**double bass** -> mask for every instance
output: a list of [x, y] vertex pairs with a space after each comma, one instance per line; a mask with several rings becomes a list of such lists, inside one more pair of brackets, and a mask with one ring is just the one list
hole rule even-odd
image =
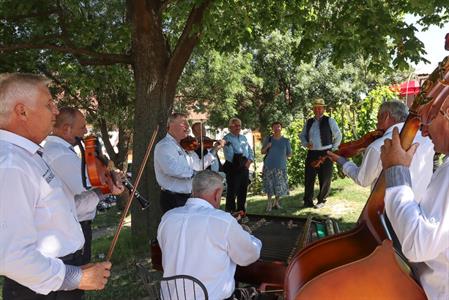
[[[396, 299], [425, 299], [425, 294], [411, 276], [403, 276], [406, 272], [396, 263], [397, 259], [391, 246], [388, 242], [382, 242], [387, 238], [378, 215], [384, 211], [385, 179], [382, 172], [377, 181], [358, 220], [356, 227], [350, 231], [325, 238], [311, 244], [298, 252], [287, 269], [284, 285], [284, 299], [326, 299], [340, 297], [340, 294], [345, 299], [358, 298], [375, 299], [375, 292], [383, 292], [382, 298]], [[401, 145], [405, 150], [410, 147], [421, 123], [419, 112], [422, 108], [430, 110], [430, 115], [436, 116], [442, 104], [449, 96], [449, 55], [430, 76], [425, 82], [410, 109], [409, 114], [400, 134]], [[391, 285], [380, 286], [378, 281], [369, 281], [373, 276], [387, 281], [389, 273], [403, 275], [394, 277]], [[341, 290], [331, 283], [345, 284], [343, 282], [357, 284], [357, 288]], [[398, 289], [405, 292], [412, 291], [410, 298], [405, 298], [394, 292]], [[388, 260], [389, 264], [379, 264], [379, 256], [383, 257], [380, 261]], [[362, 293], [363, 290], [374, 294]], [[385, 270], [380, 269], [380, 266], [385, 266]], [[361, 280], [365, 275], [367, 280]], [[369, 274], [371, 268], [373, 273]]]

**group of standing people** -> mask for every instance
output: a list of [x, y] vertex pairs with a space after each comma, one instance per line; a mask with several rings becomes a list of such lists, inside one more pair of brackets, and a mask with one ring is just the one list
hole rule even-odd
[[[82, 290], [102, 290], [110, 277], [111, 262], [90, 263], [91, 222], [95, 215], [96, 204], [106, 195], [82, 181], [82, 164], [74, 150], [77, 140], [86, 133], [86, 122], [81, 112], [71, 108], [57, 108], [48, 89], [48, 81], [40, 76], [28, 74], [2, 74], [0, 78], [0, 215], [0, 274], [4, 276], [3, 300], [57, 299], [82, 300]], [[446, 299], [449, 294], [449, 232], [449, 101], [444, 101], [437, 106], [427, 105], [419, 112], [422, 125], [410, 149], [404, 151], [400, 143], [399, 132], [408, 113], [407, 107], [400, 101], [390, 101], [381, 105], [378, 113], [377, 128], [384, 131], [384, 136], [369, 145], [359, 166], [332, 152], [341, 143], [341, 135], [335, 120], [324, 115], [325, 103], [321, 98], [313, 102], [314, 117], [308, 120], [300, 136], [302, 145], [308, 148], [306, 160], [304, 206], [313, 206], [313, 187], [317, 175], [321, 186], [316, 207], [322, 207], [328, 197], [333, 165], [330, 160], [319, 168], [309, 169], [310, 162], [325, 154], [343, 166], [343, 171], [357, 183], [366, 186], [373, 185], [383, 168], [386, 182], [385, 211], [403, 252], [410, 262], [429, 299]], [[251, 147], [241, 132], [241, 121], [235, 117], [229, 121], [230, 133], [205, 152], [196, 153], [182, 148], [180, 142], [187, 136], [189, 129], [186, 116], [182, 114], [172, 114], [167, 121], [167, 134], [155, 147], [154, 166], [157, 180], [161, 188], [160, 202], [164, 215], [158, 229], [158, 235], [163, 257], [164, 276], [189, 274], [202, 280], [212, 299], [235, 299], [234, 273], [237, 265], [248, 265], [259, 258], [262, 244], [247, 227], [241, 225], [229, 213], [219, 210], [224, 180], [215, 172], [204, 169], [218, 162], [217, 151], [223, 149], [225, 157], [224, 168], [228, 185], [226, 207], [228, 211], [245, 210], [249, 168], [254, 159]], [[272, 124], [273, 135], [264, 140], [262, 150], [264, 154], [264, 185], [269, 197], [267, 209], [280, 208], [279, 198], [288, 192], [286, 161], [291, 154], [291, 144], [281, 135], [282, 125], [277, 122]], [[124, 190], [121, 179], [107, 181], [112, 194], [120, 194]], [[434, 151], [446, 155], [442, 164], [432, 173]]]

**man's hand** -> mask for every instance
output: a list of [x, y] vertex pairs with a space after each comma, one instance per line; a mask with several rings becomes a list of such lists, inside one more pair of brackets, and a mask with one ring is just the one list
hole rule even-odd
[[248, 169], [249, 169], [250, 166], [252, 162], [253, 161], [248, 159], [245, 164], [245, 168]]
[[225, 140], [221, 139], [222, 140], [217, 140], [219, 141], [215, 142], [213, 149], [216, 151], [220, 150], [221, 149], [225, 146], [226, 142]]
[[89, 264], [81, 266], [82, 271], [82, 275], [79, 287], [79, 289], [84, 290], [103, 290], [110, 276], [111, 262], [100, 262], [102, 263]]
[[107, 177], [107, 183], [111, 192], [111, 194], [115, 195], [119, 195], [123, 192], [125, 188], [122, 183], [124, 179], [125, 174], [122, 172], [118, 170], [114, 170], [110, 172], [111, 176], [112, 177]]
[[243, 230], [249, 233], [250, 234], [252, 234], [252, 231], [249, 226], [245, 224], [241, 224]]
[[307, 149], [311, 150], [313, 148], [313, 144], [312, 143], [308, 143], [307, 145]]
[[393, 130], [392, 139], [386, 139], [383, 146], [381, 148], [381, 158], [383, 169], [386, 169], [393, 166], [397, 165], [410, 166], [413, 156], [419, 144], [415, 143], [406, 151], [402, 148], [400, 140], [399, 131], [396, 126]]
[[336, 162], [341, 156], [331, 151], [328, 151], [326, 152], [329, 158], [334, 162]]

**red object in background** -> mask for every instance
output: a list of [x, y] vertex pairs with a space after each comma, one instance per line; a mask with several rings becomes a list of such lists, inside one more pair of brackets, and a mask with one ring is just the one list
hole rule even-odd
[[420, 86], [418, 81], [414, 80], [410, 80], [397, 85], [390, 86], [390, 89], [399, 93], [400, 97], [405, 97], [408, 95], [416, 95], [418, 94], [420, 90]]

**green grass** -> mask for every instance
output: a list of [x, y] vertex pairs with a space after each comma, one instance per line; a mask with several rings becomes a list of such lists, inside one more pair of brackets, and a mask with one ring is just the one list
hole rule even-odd
[[[353, 227], [357, 220], [369, 194], [369, 189], [357, 186], [350, 180], [346, 178], [332, 181], [331, 193], [327, 200], [326, 206], [320, 209], [306, 208], [301, 208], [302, 204], [303, 191], [302, 187], [292, 190], [289, 195], [281, 199], [282, 209], [270, 211], [270, 215], [307, 217], [310, 213], [319, 218], [331, 217], [337, 220], [342, 230], [347, 230]], [[128, 299], [143, 299], [146, 293], [137, 275], [134, 263], [139, 262], [150, 267], [150, 245], [132, 239], [130, 227], [124, 226], [112, 258], [112, 274], [107, 286], [103, 291], [86, 292], [86, 299], [91, 300]], [[98, 214], [93, 224], [94, 230], [104, 230], [104, 228], [112, 226], [113, 230], [108, 231], [109, 235], [93, 240], [93, 261], [99, 261], [104, 260], [120, 217], [120, 212], [114, 207], [103, 213]], [[255, 214], [266, 214], [266, 196], [256, 195], [250, 195], [247, 200], [247, 212]], [[0, 286], [3, 281], [0, 277]], [[314, 189], [317, 193], [318, 186]]]

